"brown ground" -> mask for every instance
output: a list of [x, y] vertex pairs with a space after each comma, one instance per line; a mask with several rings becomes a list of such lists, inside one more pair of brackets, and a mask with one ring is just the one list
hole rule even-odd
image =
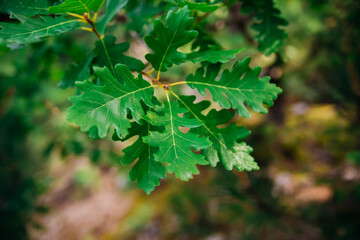
[[59, 176], [52, 186], [48, 194], [42, 198], [41, 202], [50, 208], [50, 212], [46, 214], [37, 216], [37, 221], [42, 225], [44, 229], [40, 230], [31, 229], [31, 233], [32, 239], [41, 240], [72, 240], [95, 239], [106, 239], [103, 235], [107, 232], [117, 231], [114, 229], [120, 220], [125, 217], [133, 204], [134, 195], [130, 193], [121, 194], [117, 182], [116, 171], [110, 169], [99, 171], [99, 175], [96, 182], [96, 186], [84, 192], [80, 193], [78, 187], [74, 186], [73, 175], [76, 169], [81, 169], [89, 166], [87, 159], [81, 158], [73, 159], [67, 163], [66, 169], [58, 168], [55, 172], [55, 178]]

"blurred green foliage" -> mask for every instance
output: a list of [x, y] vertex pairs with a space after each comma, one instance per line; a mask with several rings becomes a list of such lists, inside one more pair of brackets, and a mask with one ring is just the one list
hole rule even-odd
[[[251, 14], [241, 15], [241, 4], [237, 3], [230, 9], [216, 15], [209, 15], [209, 26], [201, 30], [204, 42], [211, 41], [205, 32], [217, 33], [215, 40], [230, 48], [246, 47], [246, 55], [252, 55], [257, 64], [265, 67], [264, 74], [268, 74], [285, 90], [267, 118], [255, 114], [255, 120], [249, 121], [237, 118], [233, 121], [244, 123], [253, 133], [248, 143], [254, 147], [254, 156], [262, 170], [248, 174], [225, 171], [221, 165], [215, 169], [200, 168], [201, 174], [189, 183], [170, 181], [149, 197], [137, 196], [125, 217], [118, 221], [116, 231], [107, 234], [108, 239], [194, 239], [355, 239], [360, 235], [360, 175], [359, 162], [360, 140], [360, 3], [354, 0], [317, 1], [313, 0], [276, 0], [275, 4], [289, 24], [285, 29], [289, 36], [280, 52], [266, 57], [258, 52], [251, 37], [255, 35], [251, 26], [254, 22]], [[68, 86], [66, 71], [86, 60], [91, 53], [96, 39], [77, 31], [17, 50], [10, 50], [0, 43], [0, 232], [3, 239], [28, 239], [28, 228], [44, 228], [32, 217], [37, 213], [46, 213], [49, 209], [38, 202], [39, 197], [47, 193], [56, 180], [49, 172], [54, 158], [67, 162], [69, 156], [80, 155], [90, 156], [93, 164], [101, 170], [120, 165], [120, 157], [118, 149], [106, 140], [91, 141], [84, 135], [65, 122], [65, 109], [71, 104], [65, 99], [75, 93], [75, 89], [62, 89], [57, 86], [61, 81]], [[153, 1], [132, 1], [126, 6], [132, 18], [137, 17], [138, 21], [128, 22], [123, 12], [118, 15], [108, 31], [120, 39], [131, 39], [135, 31], [140, 37], [151, 31], [151, 18], [162, 11], [163, 4], [153, 4]], [[79, 189], [95, 185], [100, 173], [92, 168], [75, 171], [73, 179]], [[130, 195], [137, 184], [126, 180], [119, 166], [120, 186], [125, 181], [124, 194]], [[193, 68], [186, 64], [165, 74], [181, 77], [185, 68]], [[1, 20], [9, 18], [4, 13]]]

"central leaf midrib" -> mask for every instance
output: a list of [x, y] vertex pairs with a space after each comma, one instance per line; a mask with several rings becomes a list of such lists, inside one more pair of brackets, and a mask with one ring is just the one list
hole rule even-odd
[[174, 34], [173, 34], [169, 44], [163, 56], [159, 66], [159, 70], [160, 72], [164, 61], [171, 46], [179, 28], [179, 24], [175, 30]]
[[227, 87], [220, 85], [213, 84], [200, 82], [190, 82], [188, 81], [185, 83], [190, 84], [204, 85], [208, 86], [220, 88], [228, 89], [236, 91], [240, 91], [257, 92], [265, 92], [265, 90], [259, 90], [247, 89], [243, 89], [237, 88]]
[[10, 36], [17, 36], [30, 34], [31, 35], [27, 37], [27, 38], [29, 37], [36, 32], [38, 32], [46, 30], [48, 31], [51, 28], [53, 28], [57, 26], [66, 24], [71, 22], [75, 22], [79, 20], [68, 20], [70, 21], [63, 22], [50, 26], [40, 29], [29, 32], [21, 33], [17, 34], [13, 34]]
[[[78, 1], [83, 5], [85, 9], [89, 12], [89, 10], [85, 3], [84, 3], [80, 0]], [[93, 1], [89, 4], [90, 5]], [[87, 3], [87, 2], [86, 1], [86, 3]]]
[[176, 158], [177, 160], [178, 158], [176, 148], [176, 143], [174, 133], [175, 135], [174, 131], [174, 127], [173, 120], [172, 110], [170, 101], [168, 102], [169, 104], [170, 118], [172, 135], [174, 150]]
[[214, 139], [217, 139], [219, 143], [221, 143], [224, 147], [228, 148], [227, 147], [215, 134], [216, 133], [213, 133], [201, 119], [192, 111], [190, 107], [187, 106], [187, 105], [179, 96], [172, 92], [173, 95], [183, 103], [183, 104], [195, 118], [199, 120], [208, 132], [216, 138]]
[[[151, 88], [153, 87], [151, 86], [150, 86], [140, 89], [137, 90], [126, 94], [122, 96], [115, 98], [112, 100], [94, 109], [90, 110], [85, 113], [87, 113], [98, 110], [98, 109], [103, 107], [113, 102], [123, 98], [129, 95], [137, 93], [137, 92]], [[111, 95], [106, 94], [106, 95], [111, 96]]]

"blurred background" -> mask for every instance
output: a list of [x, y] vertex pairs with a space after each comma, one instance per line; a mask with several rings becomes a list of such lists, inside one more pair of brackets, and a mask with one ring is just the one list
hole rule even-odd
[[[236, 122], [245, 126], [253, 132], [245, 141], [254, 148], [253, 154], [261, 169], [250, 173], [224, 170], [220, 164], [217, 168], [201, 166], [199, 175], [189, 182], [182, 182], [170, 176], [149, 196], [136, 187], [136, 183], [128, 180], [129, 166], [121, 166], [120, 161], [125, 143], [113, 142], [110, 138], [92, 141], [75, 126], [66, 122], [66, 109], [71, 105], [67, 98], [78, 91], [68, 86], [71, 81], [70, 69], [85, 60], [93, 49], [96, 37], [86, 32], [72, 32], [16, 50], [8, 49], [0, 42], [0, 228], [2, 239], [76, 240], [115, 239], [173, 239], [186, 240], [197, 239], [214, 240], [237, 239], [290, 239], [360, 239], [360, 3], [354, 0], [275, 0], [275, 4], [290, 24], [285, 28], [289, 36], [280, 52], [265, 58], [255, 47], [250, 26], [253, 21], [251, 15], [242, 16], [239, 3], [210, 15], [208, 29], [226, 49], [247, 48], [238, 57], [252, 56], [253, 66], [262, 66], [264, 75], [268, 75], [284, 90], [267, 115], [252, 113], [252, 119], [235, 118]], [[153, 17], [162, 9], [148, 1], [148, 5], [132, 0], [129, 8], [137, 9], [146, 8], [138, 22], [129, 22], [126, 13], [122, 10], [111, 24], [108, 32], [122, 41], [131, 41], [130, 55], [143, 56], [149, 51], [142, 42], [142, 36], [150, 31]], [[163, 76], [172, 81], [180, 80], [196, 69], [197, 65], [188, 64], [175, 67]], [[7, 14], [1, 14], [1, 21], [8, 19]], [[183, 89], [184, 94], [190, 93], [188, 89]], [[138, 11], [131, 11], [135, 18]]]

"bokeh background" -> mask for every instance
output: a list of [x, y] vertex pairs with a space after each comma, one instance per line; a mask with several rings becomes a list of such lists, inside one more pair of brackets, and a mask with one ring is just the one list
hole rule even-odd
[[[360, 239], [360, 3], [354, 0], [274, 0], [289, 24], [285, 29], [289, 36], [280, 52], [265, 58], [256, 48], [250, 26], [253, 21], [251, 15], [241, 15], [239, 4], [209, 16], [209, 30], [226, 49], [246, 47], [237, 59], [252, 56], [253, 66], [260, 65], [263, 69], [262, 74], [267, 75], [284, 90], [267, 115], [253, 113], [250, 120], [239, 118], [232, 120], [244, 125], [253, 132], [246, 140], [254, 149], [253, 155], [262, 169], [249, 173], [224, 170], [220, 164], [218, 168], [200, 167], [201, 174], [188, 182], [181, 182], [170, 175], [149, 197], [136, 187], [136, 183], [128, 180], [129, 166], [120, 166], [121, 151], [127, 143], [113, 142], [110, 138], [92, 141], [75, 126], [66, 122], [66, 110], [70, 105], [68, 97], [76, 93], [76, 88], [63, 88], [70, 77], [66, 72], [72, 64], [80, 63], [92, 51], [96, 38], [85, 31], [72, 32], [12, 51], [0, 43], [0, 223], [1, 239], [78, 240], [109, 239], [177, 239], [181, 240], [270, 239], [278, 240], [293, 239]], [[140, 38], [152, 28], [148, 25], [159, 11], [150, 4], [142, 15], [143, 22], [129, 22], [124, 11], [120, 12], [109, 28], [109, 33], [115, 35], [119, 41], [132, 41], [130, 55], [143, 57], [148, 51]], [[187, 73], [194, 72], [197, 65], [187, 64], [172, 69], [163, 76], [172, 81], [184, 79]], [[130, 24], [139, 26], [138, 32], [126, 31]], [[8, 20], [8, 15], [0, 14], [1, 20]]]

